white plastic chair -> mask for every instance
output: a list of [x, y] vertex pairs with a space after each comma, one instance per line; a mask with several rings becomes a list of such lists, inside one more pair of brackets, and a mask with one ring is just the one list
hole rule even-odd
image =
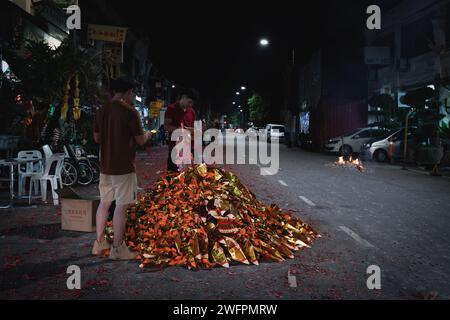
[[[35, 162], [30, 162], [23, 164], [18, 165], [18, 194], [20, 198], [23, 195], [26, 182], [26, 179], [37, 174], [43, 174], [43, 165], [41, 161], [37, 161]], [[40, 151], [36, 150], [30, 150], [28, 151], [20, 151], [18, 154], [17, 159], [22, 160], [42, 160], [42, 155]], [[35, 187], [35, 195], [37, 192], [37, 184]]]
[[[65, 153], [54, 153], [49, 145], [45, 145], [42, 147], [45, 157], [46, 161], [48, 161], [51, 157], [55, 155], [60, 156], [66, 157], [67, 155], [66, 147], [64, 147]], [[59, 185], [60, 183], [60, 188], [63, 188], [62, 176], [59, 174], [58, 179]]]
[[[64, 162], [64, 157], [60, 155], [53, 155], [48, 159], [46, 161], [44, 172], [41, 174], [37, 174], [31, 177], [30, 189], [29, 198], [29, 202], [31, 205], [31, 191], [32, 185], [39, 181], [40, 183], [42, 197], [42, 201], [47, 201], [47, 181], [50, 181], [51, 186], [52, 190], [52, 196], [54, 205], [58, 205], [59, 203], [58, 195], [56, 191], [60, 186], [58, 182], [61, 181], [61, 175], [62, 169]], [[50, 175], [50, 170], [52, 166], [56, 161], [55, 173]]]
[[45, 157], [46, 161], [47, 160], [53, 155], [53, 151], [51, 149], [49, 145], [45, 145], [42, 147]]

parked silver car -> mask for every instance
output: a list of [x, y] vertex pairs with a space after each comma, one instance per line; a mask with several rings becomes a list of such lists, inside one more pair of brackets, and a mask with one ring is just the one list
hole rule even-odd
[[[394, 160], [402, 159], [404, 155], [404, 149], [405, 133], [404, 128], [393, 130], [382, 139], [377, 141], [375, 140], [371, 142], [364, 144], [361, 149], [361, 155], [363, 159], [368, 160], [374, 159], [378, 162], [384, 162], [390, 160], [390, 143], [393, 142], [393, 154]], [[416, 135], [417, 128], [411, 126], [408, 130], [408, 145], [413, 145], [413, 140], [415, 133]]]

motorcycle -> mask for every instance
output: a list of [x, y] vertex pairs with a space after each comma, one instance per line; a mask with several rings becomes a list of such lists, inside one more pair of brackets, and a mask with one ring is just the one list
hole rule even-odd
[[100, 170], [93, 168], [97, 165], [91, 163], [90, 158], [86, 156], [84, 150], [80, 147], [75, 147], [75, 152], [73, 147], [69, 144], [65, 144], [64, 147], [65, 160], [62, 172], [62, 181], [64, 186], [69, 187], [73, 186], [76, 184], [83, 186], [87, 186], [94, 182], [96, 173]]

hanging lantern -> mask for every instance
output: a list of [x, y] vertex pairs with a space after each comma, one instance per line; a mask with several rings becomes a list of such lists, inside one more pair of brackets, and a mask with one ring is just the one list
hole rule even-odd
[[79, 86], [79, 78], [77, 73], [74, 74], [76, 75], [73, 75], [67, 80], [64, 93], [63, 102], [63, 106], [61, 112], [61, 120], [66, 121], [70, 106], [69, 107], [70, 91], [71, 88], [70, 83], [73, 78], [74, 80], [74, 86], [73, 109], [73, 116], [74, 120], [79, 120], [81, 116], [80, 99], [79, 100], [80, 95]]
[[67, 115], [69, 108], [69, 101], [70, 85], [70, 81], [71, 79], [69, 78], [66, 83], [64, 94], [63, 102], [63, 106], [61, 110], [61, 115], [60, 119], [64, 121], [67, 119]]
[[81, 116], [80, 102], [79, 95], [79, 81], [78, 74], [76, 74], [75, 77], [75, 84], [74, 97], [73, 102], [74, 100], [74, 105], [73, 114], [74, 120], [79, 120]]

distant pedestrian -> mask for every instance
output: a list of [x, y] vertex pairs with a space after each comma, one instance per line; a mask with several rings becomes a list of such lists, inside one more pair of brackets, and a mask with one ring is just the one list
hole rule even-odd
[[160, 146], [164, 146], [166, 143], [166, 131], [164, 125], [162, 125], [159, 127], [158, 134], [158, 139]]

